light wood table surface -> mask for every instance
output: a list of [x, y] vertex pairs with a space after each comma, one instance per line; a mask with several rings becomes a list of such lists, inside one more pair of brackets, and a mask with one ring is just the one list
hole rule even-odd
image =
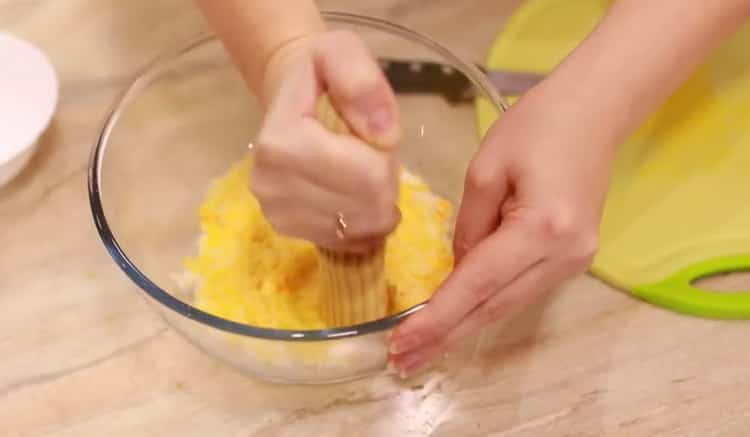
[[[750, 356], [747, 323], [710, 321], [676, 315], [635, 300], [585, 275], [570, 282], [552, 297], [505, 326], [487, 331], [479, 354], [446, 374], [433, 373], [424, 387], [383, 377], [332, 387], [275, 386], [251, 380], [204, 355], [169, 329], [109, 258], [94, 231], [86, 193], [87, 158], [103, 117], [114, 97], [140, 67], [163, 49], [204, 29], [204, 21], [190, 2], [183, 0], [0, 0], [0, 28], [36, 42], [51, 58], [63, 84], [58, 112], [29, 168], [10, 185], [0, 190], [0, 435], [5, 436], [418, 436], [750, 436]], [[426, 33], [463, 55], [481, 59], [517, 1], [390, 0], [366, 2], [322, 1], [323, 7], [380, 16]], [[750, 278], [740, 276], [714, 281], [728, 288], [750, 288]]]

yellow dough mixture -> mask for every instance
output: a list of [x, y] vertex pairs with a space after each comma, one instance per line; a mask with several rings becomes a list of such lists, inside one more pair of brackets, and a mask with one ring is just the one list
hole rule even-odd
[[[289, 329], [315, 329], [326, 328], [322, 313], [328, 295], [319, 286], [318, 254], [316, 248], [309, 242], [288, 238], [277, 234], [263, 216], [259, 205], [247, 186], [252, 166], [252, 159], [246, 157], [213, 183], [200, 210], [202, 234], [198, 254], [184, 262], [188, 275], [197, 278], [194, 304], [204, 311], [235, 321], [262, 327]], [[386, 275], [390, 286], [390, 313], [400, 312], [428, 299], [452, 269], [453, 258], [449, 236], [452, 205], [448, 201], [433, 194], [425, 182], [402, 169], [399, 202], [403, 220], [387, 241], [385, 261]]]

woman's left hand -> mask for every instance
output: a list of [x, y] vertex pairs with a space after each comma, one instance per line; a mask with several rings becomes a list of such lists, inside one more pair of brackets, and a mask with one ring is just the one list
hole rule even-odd
[[456, 261], [455, 269], [424, 308], [403, 322], [392, 334], [390, 359], [403, 374], [412, 373], [438, 354], [454, 341], [477, 333], [479, 329], [490, 322], [511, 316], [566, 279], [583, 272], [589, 267], [597, 248], [599, 226], [614, 149], [608, 137], [590, 124], [584, 113], [560, 112], [554, 103], [540, 92], [536, 95], [532, 90], [495, 123], [470, 165], [466, 177], [464, 195], [457, 219], [454, 246]]

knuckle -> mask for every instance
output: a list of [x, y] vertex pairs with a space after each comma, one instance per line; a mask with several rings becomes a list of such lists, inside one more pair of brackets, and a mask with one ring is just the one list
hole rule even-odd
[[374, 165], [364, 172], [365, 177], [363, 179], [362, 187], [366, 194], [376, 202], [378, 203], [378, 207], [387, 202], [393, 202], [395, 195], [388, 188], [393, 185], [390, 181], [391, 172], [387, 165], [383, 165], [383, 163], [379, 163], [378, 165]]
[[391, 232], [396, 226], [398, 222], [398, 213], [394, 205], [380, 201], [369, 203], [368, 207], [360, 209], [361, 213], [361, 219], [362, 227], [361, 231], [363, 236], [374, 238], [385, 236]]
[[534, 225], [541, 236], [548, 239], [569, 241], [575, 238], [579, 231], [579, 225], [574, 215], [568, 208], [558, 207], [548, 209], [538, 214], [534, 219]]
[[381, 235], [385, 235], [391, 232], [395, 227], [397, 223], [397, 218], [392, 204], [389, 208], [382, 208], [377, 212], [375, 221], [374, 226], [375, 233]]
[[284, 163], [288, 158], [287, 153], [282, 146], [279, 146], [275, 143], [268, 141], [264, 141], [263, 143], [259, 143], [254, 152], [254, 159], [256, 167], [277, 167]]
[[577, 239], [577, 241], [572, 247], [567, 258], [567, 262], [571, 267], [577, 271], [581, 271], [589, 268], [595, 257], [598, 251], [599, 243], [599, 237], [597, 233], [593, 232], [582, 233]]
[[599, 236], [595, 227], [589, 226], [587, 221], [579, 218], [571, 208], [556, 207], [537, 214], [532, 221], [536, 231], [543, 239], [559, 243], [559, 257], [566, 268], [577, 272], [588, 268], [592, 262], [598, 250], [599, 242]]
[[258, 200], [262, 205], [267, 203], [278, 197], [278, 191], [273, 183], [259, 171], [254, 171], [250, 177], [250, 191]]
[[375, 200], [375, 205], [378, 209], [380, 211], [390, 217], [393, 215], [393, 210], [396, 204], [397, 204], [398, 196], [397, 190], [393, 190], [389, 189], [388, 185], [384, 184], [380, 188]]
[[294, 161], [298, 148], [293, 147], [294, 139], [289, 134], [274, 127], [267, 126], [261, 133], [258, 138], [256, 146], [253, 151], [255, 166], [260, 168], [283, 167]]
[[495, 169], [481, 160], [474, 160], [469, 164], [465, 184], [465, 190], [477, 193], [489, 193], [495, 191], [497, 184], [497, 177]]

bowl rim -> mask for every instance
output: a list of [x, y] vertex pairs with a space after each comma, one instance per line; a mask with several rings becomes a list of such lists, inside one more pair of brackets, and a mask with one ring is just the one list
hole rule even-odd
[[[94, 224], [102, 242], [111, 257], [125, 274], [150, 297], [171, 311], [192, 320], [229, 333], [255, 338], [296, 342], [333, 340], [342, 338], [353, 337], [384, 331], [394, 327], [407, 317], [423, 308], [430, 300], [425, 301], [401, 312], [373, 321], [351, 326], [314, 330], [294, 330], [260, 327], [237, 322], [203, 311], [176, 297], [153, 282], [138, 268], [123, 250], [110, 227], [103, 207], [101, 189], [102, 164], [110, 136], [128, 101], [137, 96], [139, 92], [150, 83], [150, 79], [164, 65], [195, 48], [217, 40], [216, 35], [203, 33], [186, 42], [164, 51], [143, 68], [115, 99], [103, 123], [90, 155], [88, 167], [88, 188], [89, 202]], [[381, 31], [403, 37], [423, 46], [450, 61], [454, 67], [466, 76], [499, 111], [504, 112], [507, 108], [507, 104], [485, 75], [478, 67], [464, 60], [429, 37], [400, 25], [382, 19], [350, 13], [324, 10], [320, 12], [326, 21], [360, 26]]]

